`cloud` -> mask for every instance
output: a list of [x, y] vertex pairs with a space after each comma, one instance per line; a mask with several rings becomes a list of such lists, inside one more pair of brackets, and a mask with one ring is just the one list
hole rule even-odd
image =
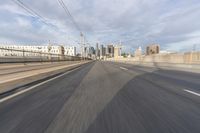
[[[143, 0], [86, 0], [78, 0], [74, 1], [68, 0], [64, 0], [74, 18], [87, 38], [87, 40], [95, 46], [94, 42], [99, 41], [103, 43], [116, 42], [122, 41], [126, 50], [132, 52], [137, 47], [141, 45], [144, 49], [147, 44], [154, 43], [159, 43], [162, 49], [165, 49], [177, 51], [188, 51], [195, 43], [199, 44], [200, 30], [200, 4], [199, 0]], [[57, 1], [41, 0], [20, 0], [33, 9], [46, 19], [49, 25], [44, 24], [40, 19], [32, 16], [19, 7], [12, 1], [0, 1], [0, 42], [14, 42], [37, 43], [43, 44], [48, 42], [48, 40], [52, 40], [52, 42], [61, 43], [69, 43], [78, 45], [77, 42], [79, 39], [79, 32], [74, 26], [68, 15], [66, 15], [64, 11]]]

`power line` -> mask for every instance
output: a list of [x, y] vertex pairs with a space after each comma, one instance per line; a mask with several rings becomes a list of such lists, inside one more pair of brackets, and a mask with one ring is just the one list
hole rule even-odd
[[23, 7], [23, 3], [22, 5], [18, 0], [11, 0], [20, 7], [27, 11], [28, 13], [34, 17], [38, 17], [34, 14], [28, 9], [24, 6]]
[[[46, 17], [44, 17], [34, 10], [30, 8], [31, 7], [25, 4], [25, 3], [20, 0], [12, 0], [13, 2], [24, 10], [32, 16], [36, 18], [41, 22], [47, 25], [52, 28], [54, 28], [54, 32], [57, 28], [58, 27], [47, 20], [44, 18]], [[69, 14], [73, 20], [73, 18], [72, 15], [70, 13], [68, 9]], [[78, 27], [78, 28], [81, 33], [80, 29], [77, 24], [76, 23], [77, 26], [75, 27]], [[74, 23], [75, 23], [74, 19], [73, 22]], [[63, 4], [65, 3], [63, 2], [62, 2]]]
[[32, 9], [28, 6], [23, 3], [22, 1], [18, 0], [11, 0], [20, 7], [22, 8], [27, 12], [34, 17], [40, 18], [39, 19], [40, 21], [49, 26], [53, 26], [51, 25], [50, 25], [44, 17], [43, 17], [38, 13]]
[[19, 0], [17, 0], [19, 3], [26, 7], [32, 12], [43, 20], [46, 21], [44, 17], [43, 17], [32, 9], [30, 8], [21, 1]]
[[85, 48], [85, 42], [86, 38], [82, 31], [81, 30], [81, 29], [77, 23], [72, 15], [69, 10], [65, 3], [64, 4], [63, 0], [58, 0], [59, 5], [63, 8], [65, 12], [70, 18], [75, 27], [80, 33], [80, 39], [81, 51], [83, 52], [82, 55], [85, 59], [85, 53], [86, 55]]
[[66, 14], [70, 16], [72, 22], [78, 31], [82, 34], [82, 32], [79, 26], [76, 22], [74, 18], [70, 12], [68, 8], [64, 2], [62, 1], [64, 0], [58, 0], [58, 1], [60, 5], [64, 10]]

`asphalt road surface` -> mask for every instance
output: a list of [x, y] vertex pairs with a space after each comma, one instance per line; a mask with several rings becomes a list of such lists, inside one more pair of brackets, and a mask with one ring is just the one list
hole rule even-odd
[[200, 133], [200, 74], [168, 70], [163, 70], [155, 68], [141, 67], [119, 63], [103, 62], [98, 61], [87, 64], [73, 71], [52, 80], [36, 86], [31, 89], [30, 90], [0, 102], [0, 133]]

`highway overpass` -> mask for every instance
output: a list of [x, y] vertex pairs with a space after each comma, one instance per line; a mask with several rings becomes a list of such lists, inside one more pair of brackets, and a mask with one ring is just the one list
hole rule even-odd
[[[11, 93], [2, 93], [0, 96], [0, 133], [200, 133], [200, 74], [175, 70], [169, 70], [152, 67], [135, 66], [132, 64], [128, 64], [100, 61], [96, 61], [83, 64], [73, 69], [65, 70], [65, 72], [55, 75], [50, 78], [24, 86]], [[10, 71], [14, 72], [13, 68], [8, 71], [4, 70], [4, 74]]]

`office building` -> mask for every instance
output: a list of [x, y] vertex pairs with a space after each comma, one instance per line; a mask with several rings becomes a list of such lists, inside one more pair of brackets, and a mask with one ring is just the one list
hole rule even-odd
[[114, 57], [114, 46], [112, 45], [107, 45], [106, 54], [106, 56], [110, 58]]
[[106, 48], [102, 45], [100, 45], [100, 57], [102, 60], [105, 56], [106, 54]]
[[122, 50], [121, 46], [115, 46], [114, 49], [114, 58], [122, 57], [121, 56], [121, 48]]
[[153, 44], [146, 47], [146, 55], [159, 54], [160, 50], [160, 46], [157, 44]]
[[96, 59], [99, 59], [100, 54], [98, 53], [100, 53], [98, 43], [96, 43], [96, 48], [95, 52], [96, 56]]

